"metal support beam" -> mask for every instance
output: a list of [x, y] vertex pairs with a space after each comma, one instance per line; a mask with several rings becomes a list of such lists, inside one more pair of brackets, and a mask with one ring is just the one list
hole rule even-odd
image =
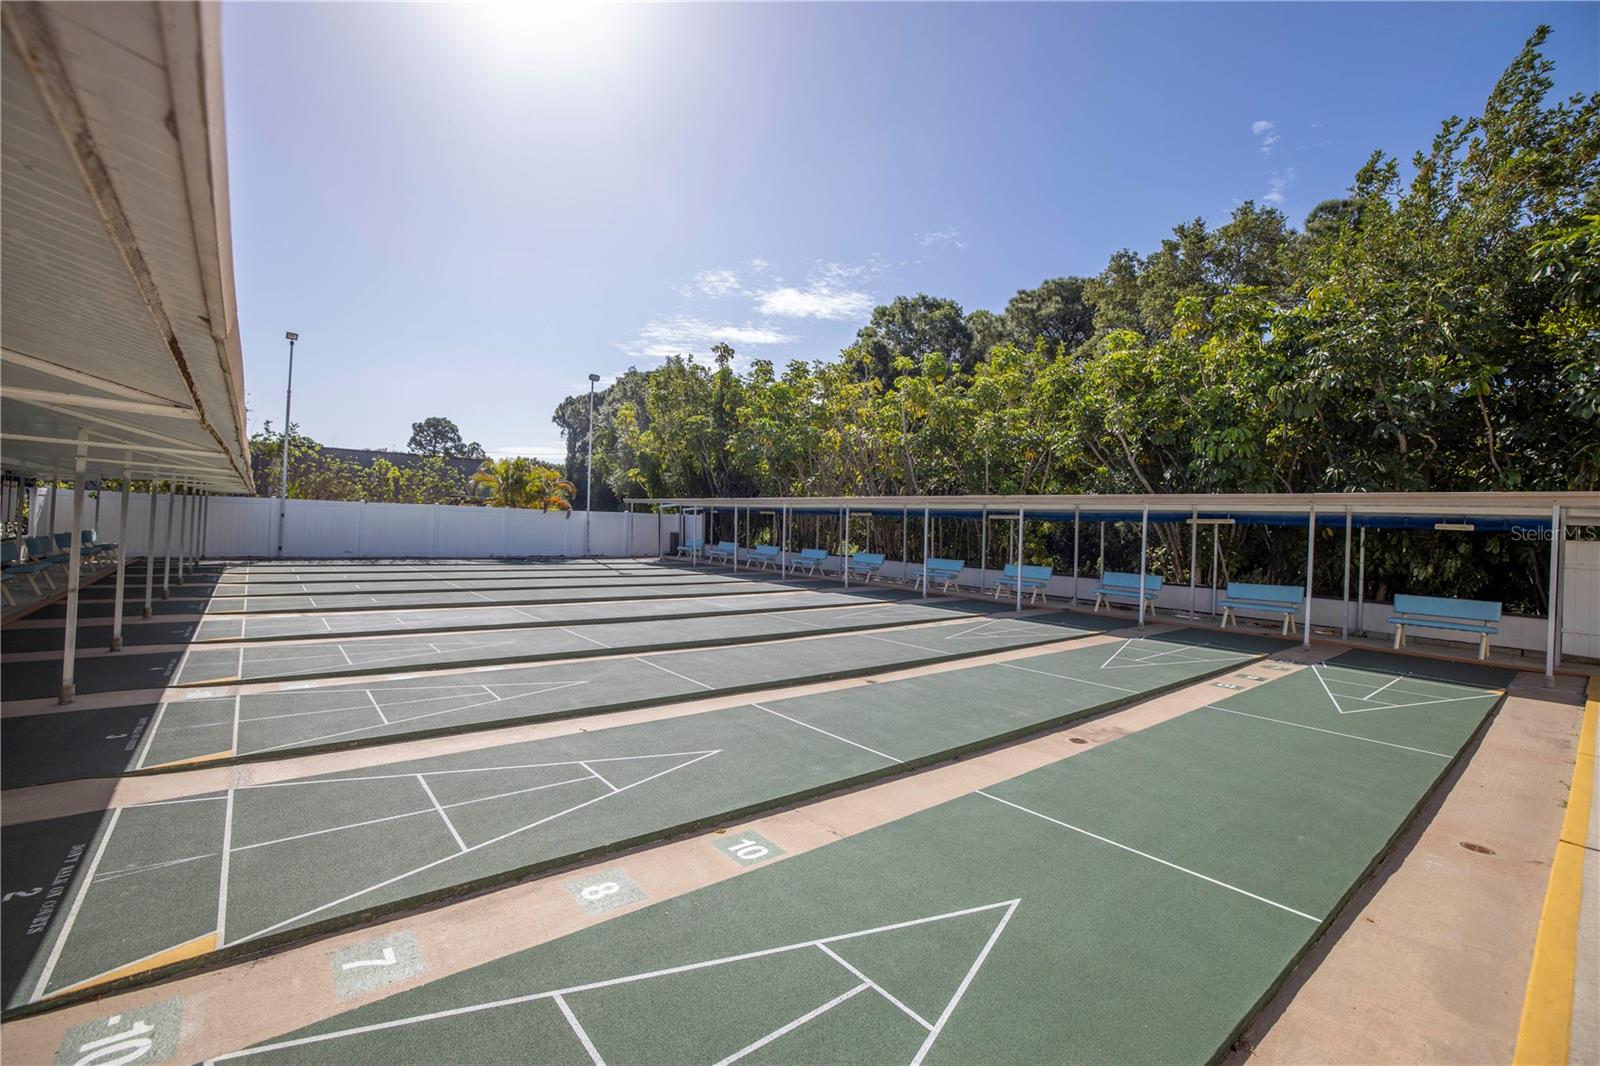
[[1075, 507], [1073, 518], [1073, 579], [1072, 606], [1077, 607], [1079, 596], [1079, 549], [1080, 519], [1079, 508]]
[[82, 566], [82, 528], [87, 448], [80, 447], [76, 458], [68, 568], [66, 612], [62, 666], [62, 681], [57, 702], [62, 705], [72, 703], [75, 695], [75, 662], [79, 614]]
[[1349, 634], [1350, 580], [1352, 545], [1352, 511], [1347, 506], [1346, 513], [1343, 566], [1343, 588], [1341, 614], [1341, 639], [1348, 639]]
[[128, 473], [124, 472], [121, 482], [119, 522], [119, 530], [117, 540], [117, 570], [115, 579], [113, 621], [109, 650], [113, 652], [121, 650], [126, 575], [128, 555], [128, 524], [131, 482]]
[[1559, 586], [1561, 549], [1564, 539], [1561, 505], [1557, 504], [1552, 505], [1551, 532], [1547, 610], [1547, 647], [1544, 683], [1546, 687], [1553, 686], [1553, 677], [1559, 654], [1557, 642], [1559, 638], [1558, 615], [1560, 592]]
[[1145, 623], [1146, 607], [1146, 600], [1144, 596], [1147, 566], [1148, 524], [1148, 505], [1142, 509], [1141, 528], [1141, 541], [1138, 608], [1138, 626], [1142, 629]]
[[842, 531], [843, 567], [843, 579], [845, 588], [849, 588], [849, 580], [850, 564], [853, 557], [853, 546], [850, 542], [849, 530], [850, 509], [847, 505], [842, 511], [841, 526]]
[[1308, 511], [1308, 535], [1304, 601], [1303, 606], [1303, 621], [1302, 646], [1309, 648], [1311, 641], [1311, 614], [1313, 591], [1313, 576], [1316, 522], [1316, 504], [1312, 504]]
[[153, 478], [148, 483], [149, 508], [145, 563], [146, 570], [144, 600], [141, 616], [147, 619], [153, 615], [152, 601], [155, 566], [155, 540], [158, 503], [158, 481]]
[[173, 527], [176, 508], [176, 482], [169, 479], [166, 521], [163, 542], [163, 560], [162, 599], [170, 598], [170, 581], [171, 575]]
[[1196, 569], [1198, 545], [1198, 512], [1195, 508], [1191, 514], [1191, 541], [1189, 561], [1189, 580], [1191, 596], [1189, 619], [1194, 620], [1198, 618], [1197, 607], [1197, 576]]
[[929, 592], [928, 563], [930, 543], [930, 513], [929, 509], [925, 504], [923, 518], [922, 598], [927, 600]]
[[1017, 521], [1017, 530], [1015, 558], [1016, 572], [1016, 609], [1019, 613], [1022, 609], [1022, 569], [1024, 564], [1023, 555], [1023, 534], [1025, 522], [1024, 510], [1019, 507]]

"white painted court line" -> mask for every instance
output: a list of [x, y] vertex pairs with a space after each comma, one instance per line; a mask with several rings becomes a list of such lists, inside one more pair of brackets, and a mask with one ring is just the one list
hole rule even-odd
[[818, 948], [836, 962], [908, 1016], [926, 1030], [931, 1031], [933, 1026], [919, 1014], [838, 954], [825, 944], [817, 944]]
[[391, 724], [390, 721], [370, 689], [363, 689], [364, 693], [367, 697], [373, 709], [384, 724]]
[[571, 1010], [565, 999], [559, 993], [552, 997], [554, 1002], [588, 1055], [593, 1066], [607, 1066], [588, 1035]]
[[409, 870], [312, 908], [259, 930], [242, 939], [249, 940], [297, 923], [314, 915], [438, 866], [455, 859], [493, 845], [552, 821], [691, 765], [720, 752], [718, 749], [629, 784], [615, 792], [592, 798], [469, 847], [463, 851], [428, 862]]
[[824, 1014], [869, 988], [869, 984], [861, 983], [776, 1029], [741, 1049], [717, 1062], [714, 1066], [728, 1066]]
[[[669, 976], [846, 941], [1002, 908], [1007, 908], [1007, 920], [1020, 902], [1018, 898], [821, 938], [583, 984], [458, 1007], [306, 1037], [291, 1039], [219, 1055], [207, 1062], [213, 1063], [248, 1057], [253, 1055], [471, 1014], [548, 999]], [[976, 972], [976, 964], [941, 1017], [945, 1021]], [[979, 957], [979, 964], [985, 958], [996, 937], [995, 933]], [[995, 928], [1004, 929], [1003, 919]], [[931, 1044], [924, 1043], [924, 1053]]]
[[56, 937], [36, 985], [30, 1001], [38, 1000], [45, 995], [51, 977], [79, 913], [89, 888], [94, 881], [96, 873], [123, 809], [115, 808], [88, 868], [85, 872], [62, 926]]
[[183, 858], [164, 861], [98, 875], [95, 879], [95, 884], [137, 875], [187, 863], [215, 857], [218, 853], [213, 852]]
[[613, 792], [620, 790], [602, 774], [595, 770], [586, 762], [578, 762], [580, 766], [591, 774], [609, 789]]
[[1414, 752], [1448, 760], [1453, 757], [1447, 754], [1396, 743], [1351, 734], [1301, 723], [1292, 722], [1237, 710], [1213, 704], [1206, 704], [1206, 708], [1255, 719], [1383, 746]]
[[911, 1062], [911, 1066], [919, 1066], [940, 1034], [981, 967], [1020, 903], [1020, 899], [1011, 902], [982, 949]]
[[886, 754], [849, 739], [784, 714], [762, 704], [752, 702], [750, 706], [782, 718], [795, 724], [868, 752], [899, 765], [903, 760]]
[[1319, 924], [1321, 919], [1265, 897], [1183, 866], [1018, 804], [983, 790], [978, 789], [977, 794], [1082, 835], [1215, 885], [1283, 911]]
[[714, 686], [701, 682], [637, 655], [630, 658], [660, 670], [705, 689], [712, 690]]
[[609, 650], [611, 646], [593, 637], [578, 631], [570, 627], [563, 626], [558, 627], [561, 631], [588, 641], [597, 645], [602, 648]]
[[235, 800], [235, 790], [229, 787], [225, 799], [224, 818], [219, 875], [219, 885], [216, 912], [216, 941], [219, 948], [226, 944], [226, 920]]
[[1145, 690], [1129, 688], [1080, 678], [1068, 675], [1021, 666], [1010, 662], [1002, 662], [995, 665], [1034, 674], [1087, 684], [1131, 694], [1139, 694]]
[[467, 851], [467, 846], [451, 820], [428, 784], [424, 773], [418, 773], [414, 775], [425, 792], [430, 802], [441, 818], [462, 852]]

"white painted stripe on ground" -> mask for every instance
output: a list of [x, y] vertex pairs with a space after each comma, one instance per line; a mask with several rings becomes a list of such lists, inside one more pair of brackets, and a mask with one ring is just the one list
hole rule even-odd
[[715, 1066], [728, 1066], [824, 1014], [871, 987], [866, 983], [862, 983], [778, 1028], [732, 1054], [720, 1060]]
[[640, 656], [630, 656], [635, 660], [677, 677], [692, 684], [711, 691], [714, 686], [699, 681], [653, 662]]
[[1139, 694], [1145, 690], [1136, 689], [1088, 680], [1068, 675], [1021, 666], [1010, 662], [1002, 662], [997, 665], [1034, 674], [1087, 684], [1131, 694]]
[[557, 994], [552, 999], [566, 1020], [574, 1034], [579, 1040], [589, 1057], [593, 1066], [606, 1066], [605, 1061], [599, 1053], [589, 1036], [572, 1011], [562, 995]]
[[414, 775], [425, 792], [431, 804], [444, 822], [446, 827], [462, 852], [467, 851], [467, 846], [451, 820], [428, 784], [423, 773]]
[[1453, 757], [1447, 754], [1324, 728], [1260, 715], [1208, 703], [1204, 708], [1221, 711], [1240, 716], [1321, 733], [1344, 738], [1418, 753], [1448, 760]]
[[51, 977], [89, 889], [94, 881], [96, 872], [115, 829], [123, 808], [114, 809], [103, 835], [75, 896], [34, 989], [32, 1000], [37, 1000], [44, 996]]
[[977, 794], [1087, 837], [1157, 863], [1307, 920], [1320, 924], [1321, 919], [1273, 900], [1175, 863], [1010, 801], [980, 789]]
[[919, 1066], [939, 1036], [1009, 921], [1020, 901], [1013, 899], [970, 968], [911, 1062], [911, 1066]]
[[896, 764], [902, 763], [903, 760], [886, 754], [859, 743], [784, 714], [762, 704], [752, 702], [750, 706], [784, 719], [798, 725], [873, 754]]

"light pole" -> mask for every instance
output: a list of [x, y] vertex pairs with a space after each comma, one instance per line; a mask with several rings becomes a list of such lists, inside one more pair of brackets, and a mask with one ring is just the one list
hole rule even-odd
[[291, 331], [284, 334], [289, 343], [289, 354], [284, 425], [283, 430], [280, 512], [278, 527], [278, 556], [282, 556], [284, 552], [290, 441], [290, 414], [292, 394], [292, 375], [294, 346], [299, 334]]
[[585, 489], [585, 556], [592, 555], [590, 532], [592, 521], [592, 465], [593, 443], [593, 421], [595, 386], [601, 378], [598, 374], [590, 373], [588, 379], [590, 384], [588, 406], [588, 422]]

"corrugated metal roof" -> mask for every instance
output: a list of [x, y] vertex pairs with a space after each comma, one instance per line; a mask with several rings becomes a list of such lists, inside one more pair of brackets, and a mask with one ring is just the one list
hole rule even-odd
[[232, 273], [220, 76], [220, 42], [214, 5], [141, 3], [5, 4], [0, 192], [5, 219], [0, 298], [0, 449], [8, 473], [70, 474], [80, 448], [88, 453], [88, 476], [179, 477], [223, 493], [251, 489]]

